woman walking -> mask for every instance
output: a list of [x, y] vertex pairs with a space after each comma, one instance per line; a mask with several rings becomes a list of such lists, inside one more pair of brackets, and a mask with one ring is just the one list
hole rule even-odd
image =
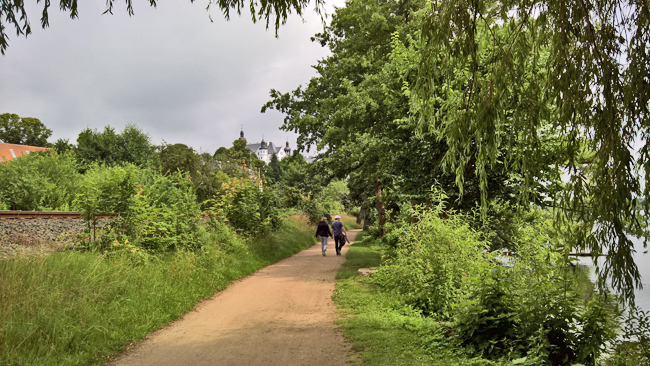
[[323, 217], [319, 223], [317, 228], [316, 237], [320, 237], [322, 250], [322, 255], [325, 256], [326, 254], [327, 247], [328, 243], [328, 237], [332, 237], [332, 234], [328, 225], [326, 217]]

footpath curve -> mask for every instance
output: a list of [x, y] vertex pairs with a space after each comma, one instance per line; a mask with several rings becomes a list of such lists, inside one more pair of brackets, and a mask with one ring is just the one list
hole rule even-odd
[[[293, 256], [266, 267], [247, 277], [232, 284], [228, 288], [196, 306], [193, 310], [168, 326], [151, 334], [108, 364], [114, 366], [141, 365], [173, 366], [180, 365], [345, 365], [350, 345], [345, 342], [342, 334], [335, 329], [336, 312], [331, 297], [334, 290], [335, 276], [344, 261], [349, 244], [344, 247], [342, 256], [336, 257], [333, 240], [331, 238], [326, 257], [321, 256], [320, 243]], [[359, 230], [349, 231], [350, 242], [354, 240]]]

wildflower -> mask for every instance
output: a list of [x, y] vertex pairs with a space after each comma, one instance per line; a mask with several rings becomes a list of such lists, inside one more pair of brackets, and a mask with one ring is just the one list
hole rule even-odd
[[463, 277], [467, 276], [467, 274], [463, 272], [462, 275]]

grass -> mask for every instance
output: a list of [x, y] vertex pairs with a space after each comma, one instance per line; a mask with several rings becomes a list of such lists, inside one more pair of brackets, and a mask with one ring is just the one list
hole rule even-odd
[[192, 309], [196, 303], [227, 287], [229, 283], [314, 244], [313, 229], [300, 217], [291, 217], [279, 231], [263, 238], [244, 240], [225, 227], [213, 233], [203, 232], [204, 240], [209, 243], [200, 253], [181, 252], [155, 257], [145, 262], [134, 260], [133, 256], [124, 254], [108, 256], [95, 253], [73, 251], [59, 252], [40, 258], [17, 258], [0, 262], [0, 365], [86, 365], [103, 364], [108, 356], [122, 352], [126, 344], [139, 340], [152, 331], [162, 327]]
[[341, 220], [343, 223], [346, 230], [360, 229], [364, 226], [361, 224], [357, 224], [356, 222], [357, 218], [354, 216], [347, 214], [340, 214], [341, 218]]
[[356, 242], [348, 249], [346, 261], [337, 275], [337, 283], [333, 298], [342, 317], [338, 323], [346, 338], [353, 343], [350, 359], [353, 364], [374, 365], [467, 365], [496, 365], [490, 361], [465, 357], [459, 348], [451, 346], [445, 333], [446, 329], [430, 318], [423, 317], [416, 311], [400, 302], [396, 297], [378, 287], [368, 278], [356, 274], [358, 268], [376, 267], [381, 264], [381, 248], [373, 246], [374, 242], [370, 237], [362, 241], [358, 235]]
[[366, 233], [365, 231], [358, 233], [354, 243], [347, 252], [346, 261], [342, 266], [336, 276], [337, 280], [352, 278], [357, 274], [357, 270], [361, 268], [366, 268], [375, 267], [381, 264], [381, 254], [378, 250], [374, 250], [366, 245], [364, 243], [363, 239]]

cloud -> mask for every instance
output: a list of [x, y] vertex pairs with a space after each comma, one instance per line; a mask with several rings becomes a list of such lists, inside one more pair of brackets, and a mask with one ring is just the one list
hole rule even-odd
[[202, 4], [182, 2], [160, 2], [157, 8], [150, 8], [145, 3], [136, 4], [134, 17], [129, 17], [124, 8], [115, 8], [112, 15], [102, 15], [104, 8], [101, 2], [80, 2], [80, 18], [72, 21], [67, 15], [53, 10], [50, 16], [50, 28], [43, 30], [37, 27], [39, 14], [36, 5], [29, 10], [35, 32], [27, 38], [12, 38], [6, 56], [0, 56], [0, 113], [8, 112], [41, 119], [53, 132], [52, 142], [60, 137], [74, 141], [81, 130], [87, 127], [101, 129], [108, 124], [119, 129], [129, 123], [135, 123], [150, 134], [154, 142], [184, 143], [198, 150], [212, 152], [221, 146], [229, 146], [238, 136], [242, 124], [249, 141], [265, 138], [281, 144], [288, 137], [295, 148], [295, 135], [279, 130], [284, 115], [272, 111], [260, 115], [260, 108], [268, 99], [268, 92], [272, 88], [287, 92], [307, 82], [316, 72], [310, 67], [330, 52], [308, 38], [323, 28], [318, 15], [310, 11], [305, 13], [304, 22], [296, 15], [290, 17], [286, 25], [280, 28], [278, 37], [262, 23], [254, 24], [247, 14], [227, 20], [213, 11], [211, 24]]

